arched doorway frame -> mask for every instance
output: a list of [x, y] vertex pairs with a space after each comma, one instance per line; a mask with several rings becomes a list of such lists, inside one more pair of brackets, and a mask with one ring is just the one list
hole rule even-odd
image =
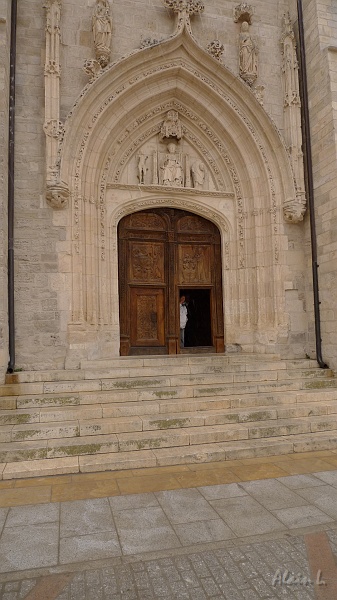
[[[164, 102], [180, 102], [183, 108], [181, 113], [190, 129], [196, 145], [202, 140], [216, 159], [217, 168], [228, 174], [235, 203], [240, 206], [231, 240], [223, 245], [229, 244], [230, 284], [233, 289], [231, 307], [224, 319], [234, 341], [234, 331], [244, 332], [237, 340], [249, 350], [255, 347], [260, 335], [276, 341], [280, 332], [284, 334], [284, 316], [285, 240], [282, 214], [284, 201], [297, 196], [288, 153], [276, 127], [246, 85], [230, 71], [206, 53], [185, 30], [156, 47], [140, 51], [112, 66], [87, 88], [67, 120], [65, 137], [61, 152], [61, 178], [69, 185], [71, 197], [69, 236], [72, 241], [72, 289], [69, 333], [74, 348], [84, 331], [88, 332], [85, 353], [91, 344], [97, 353], [103, 356], [110, 352], [117, 354], [117, 309], [107, 247], [111, 247], [109, 222], [111, 214], [108, 185], [129, 152], [135, 151], [148, 126], [156, 131], [165, 114]], [[227, 216], [213, 204], [211, 210], [222, 218]], [[101, 342], [108, 330], [111, 342], [103, 347]], [[202, 208], [206, 200], [195, 197], [194, 203]], [[112, 295], [107, 307], [102, 300], [110, 291]], [[188, 200], [185, 194], [180, 201], [182, 207]], [[142, 201], [148, 190], [138, 194]], [[163, 201], [169, 200], [163, 191]], [[188, 112], [189, 103], [193, 109]], [[135, 191], [129, 190], [134, 197]]]

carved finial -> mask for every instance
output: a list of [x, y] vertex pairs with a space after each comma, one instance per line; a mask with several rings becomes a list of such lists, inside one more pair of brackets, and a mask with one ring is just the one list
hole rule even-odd
[[242, 2], [242, 3], [235, 7], [233, 11], [234, 22], [240, 22], [247, 21], [250, 25], [252, 22], [252, 17], [254, 12], [253, 7], [246, 2]]
[[222, 56], [224, 52], [224, 45], [218, 40], [214, 40], [207, 45], [207, 50], [212, 56], [218, 60], [221, 60]]
[[92, 20], [92, 25], [96, 58], [102, 68], [106, 67], [110, 60], [111, 52], [112, 22], [110, 10], [110, 6], [108, 0], [96, 0], [96, 4]]
[[186, 27], [190, 34], [191, 33], [190, 16], [200, 14], [204, 11], [204, 4], [199, 0], [163, 0], [164, 6], [172, 10], [178, 15], [177, 28], [177, 32], [180, 32]]

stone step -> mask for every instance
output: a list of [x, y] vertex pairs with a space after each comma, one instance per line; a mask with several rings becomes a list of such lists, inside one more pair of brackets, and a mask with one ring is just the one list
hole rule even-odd
[[182, 464], [197, 464], [218, 461], [247, 459], [247, 458], [283, 455], [286, 461], [289, 454], [313, 451], [328, 450], [337, 448], [337, 432], [327, 432], [293, 435], [288, 438], [283, 436], [270, 438], [245, 440], [203, 444], [189, 446], [158, 448], [133, 452], [115, 452], [112, 440], [112, 451], [102, 444], [100, 448], [107, 451], [92, 453], [90, 449], [90, 442], [87, 447], [88, 452], [81, 454], [76, 454], [77, 450], [73, 446], [69, 445], [69, 452], [58, 458], [54, 457], [62, 451], [59, 445], [52, 450], [53, 441], [49, 441], [44, 448], [37, 448], [37, 442], [25, 442], [27, 450], [18, 449], [16, 455], [13, 443], [7, 453], [0, 447], [0, 459], [3, 464], [3, 479], [46, 476], [61, 473], [68, 473], [110, 471]]
[[[114, 436], [114, 441], [119, 444], [115, 451], [129, 451], [162, 447], [179, 446], [237, 440], [266, 438], [318, 432], [319, 431], [332, 431], [337, 429], [337, 413], [306, 417], [288, 418], [278, 417], [276, 410], [263, 412], [245, 413], [234, 415], [213, 415], [213, 420], [221, 422], [212, 423], [212, 415], [195, 414], [185, 418], [152, 421], [136, 417], [109, 419], [102, 419], [91, 421], [77, 421], [46, 423], [35, 423], [24, 425], [5, 425], [0, 428], [0, 445], [18, 442], [47, 441], [58, 439], [64, 444], [68, 444], [68, 438], [91, 438], [94, 445], [97, 436]], [[240, 420], [230, 421], [234, 417]]]
[[310, 377], [320, 377], [324, 378], [333, 376], [333, 372], [329, 369], [321, 369], [316, 365], [303, 365], [302, 361], [299, 365], [292, 361], [287, 366], [287, 361], [263, 362], [252, 361], [236, 363], [230, 362], [224, 357], [220, 359], [214, 357], [212, 361], [204, 359], [201, 363], [191, 364], [175, 360], [160, 361], [164, 364], [146, 366], [148, 365], [138, 366], [138, 361], [132, 366], [127, 366], [123, 362], [117, 366], [88, 368], [79, 370], [31, 371], [14, 373], [6, 375], [6, 384], [10, 386], [39, 383], [50, 383], [115, 380], [119, 378], [127, 379], [148, 378], [180, 375], [185, 376], [193, 375], [222, 374], [225, 382], [248, 381], [254, 381], [259, 375], [261, 380], [266, 379], [280, 380], [294, 377], [294, 371], [298, 371], [298, 376], [303, 378]]

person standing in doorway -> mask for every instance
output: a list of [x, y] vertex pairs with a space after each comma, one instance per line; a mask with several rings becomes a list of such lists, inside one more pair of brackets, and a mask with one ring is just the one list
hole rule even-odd
[[187, 322], [188, 318], [187, 311], [186, 299], [184, 295], [183, 294], [180, 298], [180, 347], [184, 349], [185, 335], [185, 329]]

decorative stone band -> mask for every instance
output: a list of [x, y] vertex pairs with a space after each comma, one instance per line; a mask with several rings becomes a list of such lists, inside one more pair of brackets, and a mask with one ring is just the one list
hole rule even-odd
[[67, 184], [61, 182], [50, 184], [47, 183], [46, 200], [49, 206], [54, 209], [62, 209], [67, 208], [70, 194]]
[[204, 4], [199, 0], [164, 0], [164, 6], [173, 10], [174, 12], [179, 13], [185, 12], [190, 15], [197, 14], [201, 14], [204, 10]]

